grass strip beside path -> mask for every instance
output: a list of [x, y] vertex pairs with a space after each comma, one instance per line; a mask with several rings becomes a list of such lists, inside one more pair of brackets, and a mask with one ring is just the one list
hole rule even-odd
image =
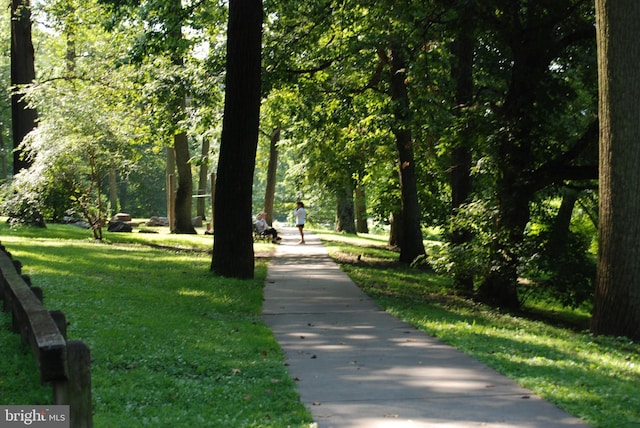
[[[33, 284], [43, 288], [46, 308], [63, 310], [70, 324], [68, 330], [69, 340], [83, 340], [91, 348], [94, 425], [99, 428], [144, 427], [196, 427], [217, 426], [240, 427], [307, 427], [312, 419], [299, 400], [294, 382], [289, 377], [283, 363], [283, 355], [271, 332], [261, 321], [262, 292], [267, 266], [266, 259], [257, 259], [255, 280], [237, 280], [214, 276], [209, 270], [211, 236], [159, 236], [151, 234], [105, 234], [105, 243], [93, 242], [89, 232], [69, 226], [52, 225], [45, 230], [26, 228], [11, 230], [2, 224], [0, 240], [24, 266], [24, 273], [31, 276]], [[4, 313], [0, 319], [4, 327], [0, 336], [0, 403], [5, 404], [47, 404], [51, 390], [39, 385], [35, 364], [14, 334], [7, 331], [9, 317]], [[269, 246], [256, 249], [268, 251]]]
[[534, 302], [537, 315], [544, 308], [544, 321], [528, 316], [532, 311], [514, 315], [453, 295], [448, 287], [451, 281], [427, 270], [410, 268], [397, 262], [398, 254], [386, 247], [384, 238], [367, 235], [359, 236], [337, 234], [323, 231], [316, 231], [333, 257], [356, 283], [388, 312], [472, 356], [594, 427], [611, 428], [624, 428], [640, 427], [640, 345], [624, 338], [595, 337], [585, 330], [565, 327], [567, 321], [584, 320], [589, 316], [583, 312], [568, 310], [548, 302]]

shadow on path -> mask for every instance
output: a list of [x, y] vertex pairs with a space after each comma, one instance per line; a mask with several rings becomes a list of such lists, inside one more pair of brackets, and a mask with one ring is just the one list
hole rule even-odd
[[311, 412], [319, 427], [349, 428], [354, 427], [514, 427], [524, 428], [587, 427], [580, 420], [567, 414], [479, 362], [402, 322], [382, 310], [349, 279], [330, 258], [318, 238], [305, 232], [306, 245], [298, 244], [299, 236], [296, 228], [281, 228], [283, 239], [270, 263], [265, 288], [263, 319], [272, 330], [285, 353], [290, 376], [296, 380], [301, 400]]

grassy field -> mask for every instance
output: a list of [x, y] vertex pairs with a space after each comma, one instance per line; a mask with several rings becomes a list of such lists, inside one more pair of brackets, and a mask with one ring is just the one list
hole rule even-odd
[[624, 338], [594, 337], [585, 329], [590, 315], [584, 309], [572, 311], [548, 302], [532, 302], [518, 314], [504, 313], [448, 293], [449, 280], [435, 275], [427, 270], [413, 269], [396, 263], [398, 254], [386, 248], [384, 238], [368, 235], [357, 237], [326, 232], [318, 232], [330, 254], [359, 286], [391, 313], [481, 361], [595, 427], [618, 428], [640, 427], [640, 345]]
[[[172, 235], [165, 233], [105, 233], [105, 243], [93, 242], [90, 232], [70, 226], [51, 225], [45, 230], [26, 228], [12, 230], [0, 223], [0, 240], [24, 265], [24, 271], [44, 291], [46, 308], [63, 310], [70, 322], [69, 339], [86, 341], [92, 351], [92, 376], [95, 427], [310, 427], [311, 417], [300, 403], [294, 383], [287, 375], [281, 350], [260, 317], [267, 258], [273, 247], [269, 244], [256, 244], [256, 280], [240, 281], [216, 277], [209, 272], [211, 237], [202, 235]], [[356, 237], [317, 231], [332, 255], [356, 283], [393, 314], [469, 354], [595, 427], [640, 427], [640, 345], [623, 338], [594, 337], [585, 330], [590, 315], [584, 310], [570, 311], [548, 302], [533, 302], [520, 314], [507, 314], [448, 293], [449, 280], [422, 269], [413, 269], [397, 263], [397, 254], [385, 247], [384, 238], [368, 235]], [[50, 402], [51, 389], [39, 385], [35, 362], [28, 349], [21, 347], [18, 336], [0, 327], [0, 404], [34, 404]], [[8, 325], [11, 319], [0, 311], [0, 325]]]
[[[33, 284], [43, 288], [46, 308], [63, 310], [70, 324], [68, 330], [69, 339], [85, 341], [92, 352], [92, 390], [94, 406], [94, 424], [97, 428], [110, 427], [302, 427], [311, 424], [310, 416], [299, 400], [295, 385], [286, 372], [281, 351], [271, 332], [261, 321], [262, 290], [268, 261], [263, 257], [256, 258], [256, 279], [243, 281], [216, 277], [210, 273], [212, 237], [208, 236], [179, 236], [162, 233], [105, 233], [104, 242], [94, 242], [89, 232], [72, 226], [50, 225], [46, 230], [27, 228], [11, 230], [4, 223], [0, 227], [0, 241], [24, 266], [23, 272], [31, 276]], [[18, 336], [8, 331], [9, 317], [0, 311], [0, 404], [48, 404], [51, 398], [51, 389], [39, 385], [35, 362], [29, 350], [20, 345]], [[273, 248], [266, 244], [256, 244], [257, 254], [267, 253]]]

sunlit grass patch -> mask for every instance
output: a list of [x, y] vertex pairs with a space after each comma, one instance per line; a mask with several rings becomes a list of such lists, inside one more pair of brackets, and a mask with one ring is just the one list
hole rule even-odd
[[[89, 232], [69, 226], [55, 225], [44, 230], [25, 228], [11, 230], [0, 224], [1, 240], [21, 263], [35, 285], [43, 288], [46, 308], [63, 310], [69, 322], [68, 333], [70, 339], [84, 341], [91, 348], [94, 427], [223, 426], [264, 427], [307, 426], [311, 421], [284, 366], [283, 355], [271, 331], [261, 322], [262, 293], [267, 267], [265, 258], [256, 259], [255, 280], [241, 280], [217, 277], [210, 272], [211, 255], [203, 249], [212, 243], [211, 237], [155, 236], [151, 234], [105, 234], [105, 242], [93, 242]], [[4, 404], [49, 403], [51, 390], [39, 385], [35, 362], [24, 357], [18, 336], [3, 329], [0, 339], [1, 370], [0, 401]], [[6, 314], [1, 314], [0, 322], [5, 326], [10, 322]]]

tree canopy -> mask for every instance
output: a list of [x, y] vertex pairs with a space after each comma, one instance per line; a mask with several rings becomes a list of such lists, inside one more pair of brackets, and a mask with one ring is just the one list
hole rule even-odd
[[[207, 173], [217, 173], [218, 183], [209, 185], [216, 207], [213, 270], [221, 274], [243, 277], [252, 276], [251, 214], [266, 209], [272, 220], [289, 222], [296, 201], [305, 200], [311, 224], [329, 224], [346, 234], [371, 227], [389, 234], [389, 244], [398, 248], [399, 261], [416, 266], [424, 264], [453, 277], [457, 291], [509, 309], [517, 309], [528, 296], [539, 292], [575, 306], [593, 301], [598, 220], [598, 119], [595, 8], [590, 0], [473, 0], [297, 2], [276, 0], [252, 3], [252, 11], [263, 10], [259, 24], [249, 9], [233, 12], [237, 2], [177, 2], [173, 0], [46, 0], [32, 6], [36, 77], [18, 88], [39, 116], [38, 127], [20, 143], [34, 166], [15, 176], [2, 199], [5, 212], [17, 214], [34, 205], [50, 220], [74, 209], [92, 223], [126, 207], [135, 215], [175, 215], [175, 232], [193, 234], [193, 176], [200, 176], [200, 194]], [[426, 228], [438, 229], [443, 243], [427, 255], [422, 241]], [[260, 35], [260, 43], [243, 48], [249, 34]], [[176, 169], [179, 180], [175, 193], [168, 179]], [[245, 25], [253, 31], [234, 39]]]

